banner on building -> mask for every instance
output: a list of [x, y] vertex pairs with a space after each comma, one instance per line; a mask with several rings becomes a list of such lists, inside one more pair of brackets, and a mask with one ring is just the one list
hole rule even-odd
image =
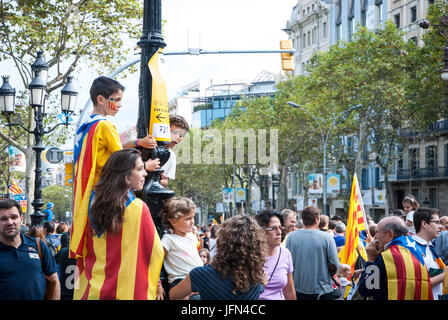
[[26, 170], [26, 161], [25, 154], [22, 152], [17, 148], [13, 146], [9, 146], [8, 149], [8, 156], [9, 172], [25, 172]]
[[226, 203], [232, 203], [233, 201], [233, 188], [223, 188], [222, 190], [223, 198], [223, 202]]
[[246, 201], [246, 189], [244, 188], [236, 188], [235, 191], [235, 202], [241, 202]]
[[340, 175], [338, 174], [327, 174], [327, 193], [330, 194], [336, 194], [340, 192]]
[[311, 173], [309, 174], [308, 185], [308, 193], [311, 194], [322, 194], [323, 192], [323, 174]]

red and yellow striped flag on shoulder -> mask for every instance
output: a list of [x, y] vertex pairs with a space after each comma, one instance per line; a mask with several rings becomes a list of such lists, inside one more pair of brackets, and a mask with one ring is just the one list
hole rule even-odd
[[362, 195], [360, 191], [356, 173], [353, 178], [347, 223], [345, 244], [339, 253], [339, 257], [340, 263], [342, 263], [350, 265], [353, 273], [357, 258], [359, 257], [358, 250], [365, 261], [367, 259], [365, 248], [359, 238], [360, 231], [364, 230], [368, 231], [366, 218], [365, 217], [364, 206], [362, 200]]
[[11, 179], [11, 183], [9, 185], [9, 191], [13, 194], [22, 194], [23, 192], [23, 191], [20, 187], [14, 180], [15, 179]]

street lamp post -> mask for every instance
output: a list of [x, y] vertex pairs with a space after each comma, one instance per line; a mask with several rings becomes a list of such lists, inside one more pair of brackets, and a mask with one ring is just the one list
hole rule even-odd
[[0, 110], [6, 118], [8, 127], [14, 126], [18, 126], [30, 134], [33, 134], [35, 142], [32, 148], [35, 153], [35, 178], [34, 199], [32, 203], [34, 211], [30, 216], [32, 225], [41, 226], [45, 215], [41, 210], [43, 205], [42, 196], [42, 151], [46, 149], [43, 145], [43, 137], [61, 125], [68, 126], [70, 116], [74, 111], [76, 104], [77, 92], [72, 82], [73, 77], [67, 77], [67, 82], [61, 91], [61, 109], [66, 118], [64, 122], [58, 123], [52, 128], [45, 130], [44, 123], [46, 101], [48, 97], [47, 92], [46, 79], [48, 72], [48, 66], [43, 58], [43, 52], [39, 51], [38, 57], [32, 66], [32, 71], [33, 78], [29, 85], [30, 95], [30, 104], [34, 111], [35, 127], [33, 130], [29, 130], [20, 123], [11, 123], [11, 117], [15, 111], [15, 90], [9, 85], [9, 76], [3, 76], [3, 84], [0, 90]]
[[[150, 123], [151, 104], [152, 92], [152, 77], [148, 65], [151, 58], [159, 49], [166, 46], [162, 37], [161, 0], [144, 0], [144, 5], [143, 28], [142, 35], [138, 43], [141, 49], [140, 75], [139, 84], [139, 105], [137, 125], [137, 137], [142, 138], [148, 135]], [[144, 201], [148, 206], [160, 237], [169, 231], [164, 226], [158, 214], [164, 206], [164, 202], [175, 195], [174, 192], [163, 187], [160, 183], [161, 175], [163, 170], [159, 169], [147, 176], [144, 188], [141, 192], [136, 192], [136, 195]], [[149, 159], [160, 158], [160, 167], [169, 159], [169, 151], [165, 146], [165, 142], [158, 142], [158, 146], [153, 150], [141, 149], [143, 162]]]
[[[328, 139], [330, 135], [331, 131], [339, 118], [344, 115], [349, 113], [354, 110], [363, 106], [361, 105], [357, 105], [350, 108], [344, 111], [335, 117], [328, 119], [323, 119], [315, 116], [310, 112], [306, 109], [297, 104], [292, 102], [288, 102], [289, 105], [295, 108], [298, 108], [309, 114], [317, 123], [320, 131], [322, 141], [323, 149], [323, 214], [328, 215], [327, 208], [327, 147]], [[322, 123], [328, 122], [326, 121], [331, 121], [330, 127], [325, 134], [324, 129], [322, 126]]]

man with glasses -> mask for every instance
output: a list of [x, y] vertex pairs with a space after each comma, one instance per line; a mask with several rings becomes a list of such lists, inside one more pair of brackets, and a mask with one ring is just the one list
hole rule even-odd
[[291, 252], [293, 263], [293, 277], [297, 300], [318, 300], [323, 294], [333, 292], [333, 287], [332, 276], [336, 273], [339, 263], [337, 249], [332, 235], [326, 232], [322, 232], [318, 229], [320, 212], [317, 207], [308, 206], [303, 209], [302, 214], [304, 229], [294, 231], [290, 233], [286, 241], [286, 248]]
[[428, 270], [432, 287], [434, 300], [438, 300], [439, 296], [443, 294], [443, 282], [447, 269], [443, 262], [436, 253], [435, 249], [432, 243], [432, 240], [436, 239], [442, 230], [442, 226], [439, 217], [437, 209], [425, 208], [419, 208], [414, 214], [414, 224], [417, 234], [412, 236], [416, 243], [416, 247], [422, 252], [426, 266]]

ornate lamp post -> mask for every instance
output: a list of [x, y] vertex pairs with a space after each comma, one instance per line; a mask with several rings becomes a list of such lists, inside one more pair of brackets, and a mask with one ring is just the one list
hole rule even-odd
[[[144, 0], [143, 32], [138, 44], [141, 49], [140, 78], [139, 83], [139, 107], [137, 125], [137, 134], [138, 138], [143, 138], [149, 133], [152, 90], [152, 78], [148, 66], [149, 61], [159, 48], [164, 48], [166, 45], [162, 37], [161, 0]], [[135, 193], [149, 206], [151, 214], [158, 231], [160, 237], [167, 231], [158, 215], [167, 199], [174, 196], [174, 192], [163, 187], [160, 183], [162, 170], [160, 169], [155, 172], [147, 176], [145, 186], [141, 192]], [[142, 157], [144, 161], [151, 159], [159, 158], [161, 167], [169, 158], [169, 152], [166, 148], [164, 142], [158, 142], [159, 146], [155, 149], [151, 150], [142, 149]]]
[[47, 77], [48, 71], [48, 67], [43, 58], [43, 53], [39, 51], [37, 60], [32, 64], [33, 78], [29, 85], [30, 95], [30, 104], [34, 111], [35, 127], [33, 130], [29, 130], [20, 123], [11, 123], [10, 118], [15, 110], [15, 90], [10, 85], [8, 76], [3, 77], [3, 84], [0, 90], [0, 110], [6, 117], [8, 127], [14, 126], [18, 126], [30, 134], [34, 135], [35, 143], [33, 147], [36, 157], [34, 198], [32, 205], [35, 211], [30, 216], [32, 225], [41, 225], [45, 216], [41, 210], [43, 205], [42, 196], [42, 160], [41, 158], [42, 152], [45, 148], [42, 143], [44, 135], [48, 134], [61, 125], [69, 126], [68, 120], [75, 107], [76, 103], [77, 92], [72, 83], [73, 77], [67, 77], [67, 83], [61, 91], [61, 109], [67, 120], [57, 124], [46, 131], [44, 127], [45, 107], [47, 95], [46, 90], [47, 90], [46, 81], [43, 77]]

